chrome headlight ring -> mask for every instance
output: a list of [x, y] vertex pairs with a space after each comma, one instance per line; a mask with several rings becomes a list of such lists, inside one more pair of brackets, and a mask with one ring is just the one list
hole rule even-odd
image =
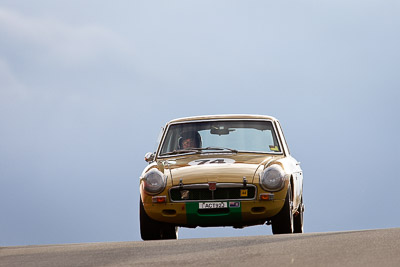
[[144, 186], [144, 190], [150, 194], [156, 194], [161, 192], [165, 189], [166, 185], [166, 178], [164, 174], [158, 170], [156, 169], [151, 169], [150, 171], [145, 174], [143, 178]]
[[284, 187], [286, 178], [285, 177], [285, 173], [281, 166], [274, 164], [264, 170], [260, 175], [260, 185], [264, 190], [269, 191], [278, 191], [282, 189]]

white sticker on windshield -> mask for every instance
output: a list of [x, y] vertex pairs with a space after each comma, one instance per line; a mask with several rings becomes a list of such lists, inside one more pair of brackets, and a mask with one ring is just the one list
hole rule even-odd
[[189, 162], [188, 165], [197, 165], [214, 164], [231, 164], [235, 162], [235, 160], [227, 158], [208, 158], [204, 159], [200, 159]]

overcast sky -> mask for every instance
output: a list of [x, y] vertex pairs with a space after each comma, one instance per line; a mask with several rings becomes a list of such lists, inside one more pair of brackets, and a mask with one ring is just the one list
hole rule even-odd
[[[140, 240], [138, 220], [139, 177], [146, 164], [143, 159], [145, 153], [155, 149], [155, 142], [161, 127], [170, 119], [195, 115], [237, 113], [274, 115], [281, 121], [292, 155], [301, 162], [304, 173], [305, 232], [333, 231], [399, 227], [400, 217], [397, 208], [400, 179], [396, 167], [399, 161], [400, 101], [400, 2], [396, 0], [309, 1], [89, 1], [1, 0], [0, 5], [0, 246], [17, 245]], [[180, 229], [180, 238], [272, 234], [269, 226], [256, 226], [239, 230], [231, 228], [216, 228]]]

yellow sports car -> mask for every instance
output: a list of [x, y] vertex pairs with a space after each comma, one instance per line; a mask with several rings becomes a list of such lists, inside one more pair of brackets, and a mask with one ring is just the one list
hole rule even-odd
[[237, 228], [265, 223], [271, 225], [274, 234], [295, 233], [303, 233], [303, 217], [304, 207], [302, 195], [303, 187], [303, 174], [298, 162], [291, 156], [279, 122], [274, 117], [257, 115], [212, 115], [176, 119], [168, 122], [162, 132], [156, 153], [146, 153], [145, 159], [149, 164], [140, 176], [140, 229], [142, 240], [177, 239], [178, 227], [198, 227], [231, 226]]

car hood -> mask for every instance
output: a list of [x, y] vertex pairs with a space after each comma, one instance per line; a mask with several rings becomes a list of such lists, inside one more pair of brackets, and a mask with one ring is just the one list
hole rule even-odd
[[260, 154], [255, 155], [251, 154], [209, 154], [205, 155], [186, 155], [183, 157], [177, 157], [159, 161], [164, 167], [164, 172], [167, 176], [172, 177], [172, 185], [178, 185], [182, 179], [182, 184], [192, 184], [212, 182], [223, 183], [242, 183], [245, 176], [248, 183], [253, 183], [256, 173], [262, 171], [265, 164], [275, 159], [280, 156]]

